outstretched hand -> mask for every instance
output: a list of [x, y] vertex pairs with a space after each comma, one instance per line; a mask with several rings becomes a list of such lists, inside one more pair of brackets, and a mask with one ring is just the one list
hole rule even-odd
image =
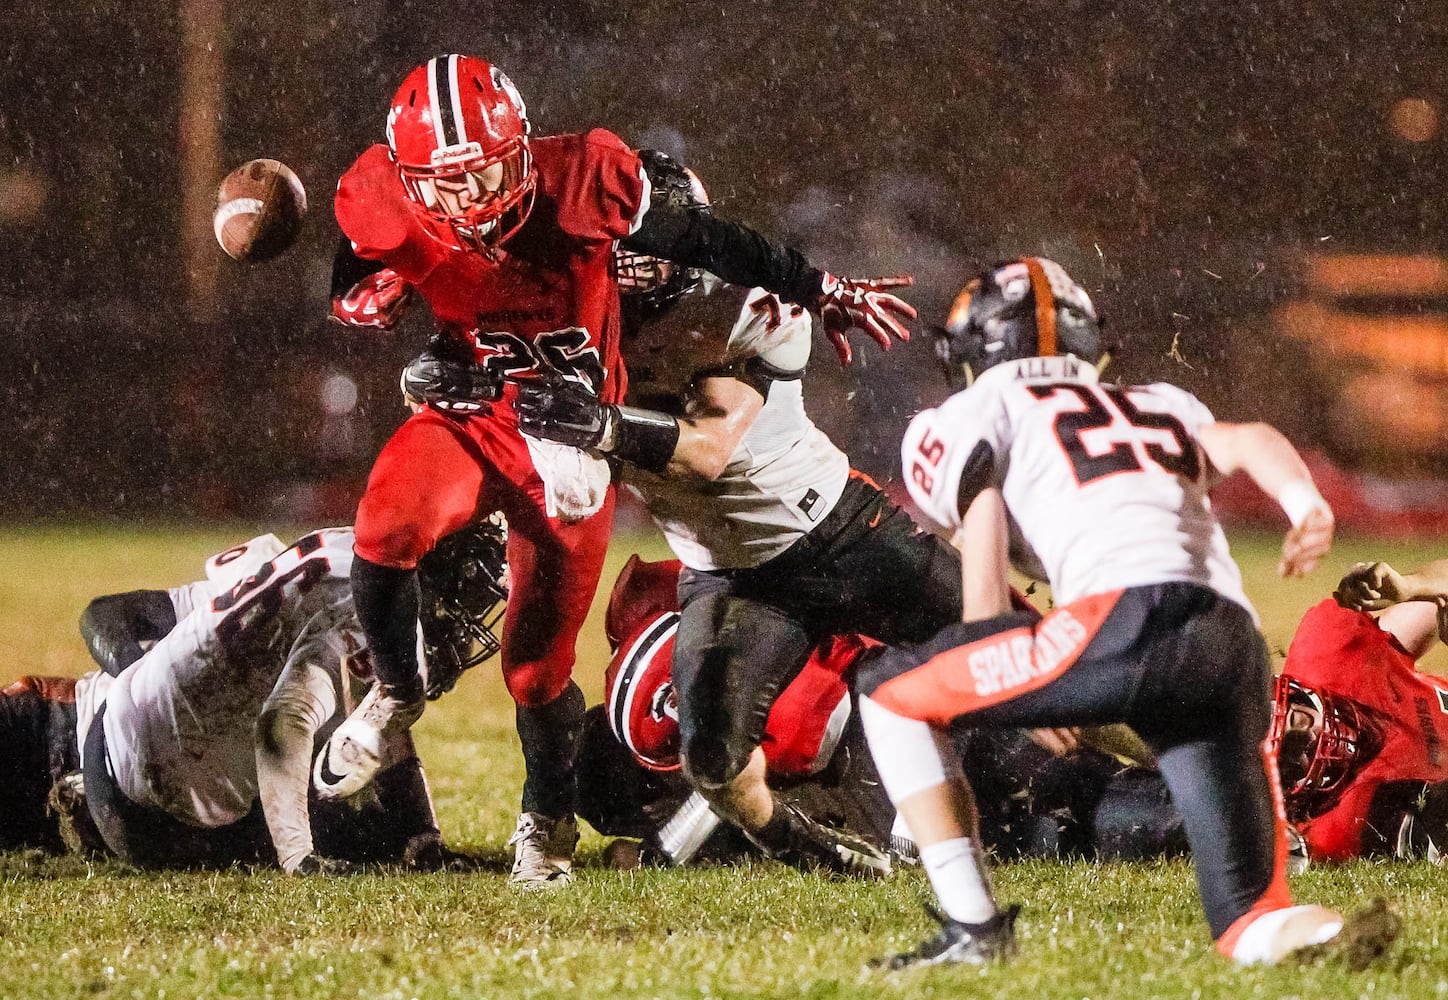
[[1308, 512], [1301, 522], [1288, 531], [1284, 541], [1277, 572], [1284, 577], [1296, 577], [1305, 575], [1315, 569], [1331, 548], [1335, 526], [1333, 514], [1326, 506], [1315, 508]]
[[823, 328], [836, 350], [842, 364], [849, 365], [852, 359], [852, 348], [846, 336], [851, 329], [861, 329], [887, 351], [895, 340], [909, 341], [910, 333], [901, 320], [915, 320], [918, 311], [888, 290], [907, 287], [913, 284], [913, 277], [908, 275], [880, 278], [839, 278], [826, 272], [822, 276], [820, 294], [814, 305], [821, 318]]
[[1386, 562], [1358, 563], [1352, 566], [1341, 580], [1333, 596], [1342, 607], [1358, 611], [1379, 611], [1412, 598], [1407, 581]]

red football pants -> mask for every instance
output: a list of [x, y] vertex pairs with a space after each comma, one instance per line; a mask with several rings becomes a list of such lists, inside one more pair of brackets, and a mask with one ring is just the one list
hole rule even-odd
[[510, 410], [497, 406], [490, 416], [457, 418], [427, 408], [408, 419], [387, 442], [374, 465], [356, 517], [356, 552], [369, 561], [398, 568], [410, 568], [443, 537], [483, 515], [499, 510], [507, 517], [510, 595], [506, 609], [501, 654], [505, 683], [516, 703], [533, 708], [556, 699], [568, 685], [576, 655], [576, 642], [596, 591], [611, 529], [615, 493], [611, 486], [601, 511], [574, 524], [546, 516], [544, 486]]

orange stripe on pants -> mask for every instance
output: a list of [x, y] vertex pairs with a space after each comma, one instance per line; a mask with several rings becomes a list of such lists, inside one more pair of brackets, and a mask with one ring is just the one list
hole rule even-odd
[[942, 728], [958, 717], [1044, 687], [1059, 677], [1076, 662], [1112, 612], [1123, 591], [1119, 590], [1090, 596], [1055, 609], [1033, 625], [1018, 627], [942, 652], [923, 664], [882, 684], [870, 697], [892, 712]]
[[1288, 841], [1284, 799], [1275, 754], [1269, 749], [1269, 740], [1265, 739], [1259, 747], [1272, 796], [1276, 844], [1272, 879], [1265, 891], [1247, 912], [1233, 922], [1216, 942], [1216, 949], [1224, 956], [1231, 957], [1242, 934], [1257, 918], [1268, 912], [1292, 906], [1286, 871], [1286, 860]]

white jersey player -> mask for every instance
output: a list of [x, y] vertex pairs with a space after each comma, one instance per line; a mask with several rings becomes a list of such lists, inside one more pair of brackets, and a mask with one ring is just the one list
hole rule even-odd
[[[1216, 423], [1197, 399], [1171, 386], [1102, 386], [1095, 376], [1107, 356], [1091, 300], [1055, 262], [1029, 257], [986, 271], [963, 291], [936, 345], [950, 375], [979, 375], [969, 388], [914, 419], [901, 449], [907, 480], [916, 503], [955, 534], [964, 556], [964, 619], [913, 650], [891, 650], [861, 670], [862, 716], [883, 783], [920, 843], [922, 861], [946, 913], [938, 935], [890, 965], [988, 961], [1010, 952], [1015, 909], [998, 911], [983, 864], [973, 800], [958, 765], [940, 752], [945, 727], [1130, 723], [1155, 754], [1188, 833], [1209, 924], [1220, 952], [1242, 963], [1274, 962], [1297, 948], [1330, 940], [1343, 926], [1340, 915], [1317, 906], [1293, 906], [1285, 882], [1286, 831], [1272, 762], [1261, 752], [1269, 717], [1267, 652], [1206, 493], [1219, 477], [1241, 469], [1280, 500], [1295, 525], [1284, 546], [1283, 572], [1298, 574], [1313, 568], [1330, 546], [1333, 519], [1294, 448], [1270, 426]], [[1056, 607], [1038, 622], [1008, 611], [1005, 563], [1008, 551], [1019, 569], [1050, 582]]]
[[1167, 384], [1136, 386], [1100, 385], [1095, 365], [1070, 355], [1021, 359], [997, 365], [982, 373], [971, 388], [914, 417], [901, 449], [910, 495], [928, 516], [953, 532], [961, 527], [960, 495], [986, 481], [999, 487], [1011, 515], [1011, 555], [1026, 574], [1052, 583], [1054, 603], [1066, 604], [1082, 596], [1144, 584], [1177, 581], [1203, 584], [1251, 610], [1222, 531], [1212, 514], [1196, 443], [1202, 429], [1215, 422], [1206, 407], [1185, 391]]
[[[515, 409], [524, 433], [599, 452], [624, 464], [626, 481], [640, 494], [686, 568], [680, 579], [681, 615], [672, 663], [685, 775], [706, 799], [768, 854], [799, 866], [868, 876], [889, 870], [883, 853], [821, 826], [773, 797], [765, 781], [766, 765], [760, 744], [771, 704], [804, 666], [812, 646], [831, 634], [853, 630], [887, 641], [919, 641], [958, 615], [960, 576], [954, 553], [936, 537], [923, 533], [816, 428], [804, 410], [801, 381], [810, 352], [810, 317], [761, 290], [721, 287], [712, 278], [671, 269], [658, 273], [675, 298], [700, 283], [707, 294], [688, 295], [664, 317], [673, 297], [626, 295], [623, 353], [630, 372], [629, 406], [607, 406], [574, 384], [538, 379], [520, 384]], [[633, 278], [647, 261], [624, 256], [617, 267], [624, 292], [648, 285]], [[692, 211], [708, 211], [698, 182], [677, 166], [680, 192], [693, 192]]]
[[[206, 579], [165, 592], [175, 625], [141, 637], [155, 643], [133, 663], [104, 664], [122, 670], [89, 674], [77, 686], [77, 724], [88, 802], [108, 845], [120, 855], [141, 864], [214, 863], [245, 859], [257, 839], [256, 802], [278, 861], [288, 873], [321, 865], [308, 806], [314, 742], [363, 699], [373, 680], [366, 649], [353, 607], [349, 579], [354, 538], [350, 527], [311, 532], [287, 547], [268, 534], [208, 559]], [[408, 736], [383, 753], [389, 763], [408, 766], [420, 791], [407, 807], [416, 833], [436, 835], [435, 819]], [[83, 626], [94, 650], [96, 628], [125, 617], [114, 611], [137, 602], [111, 599], [111, 611], [88, 610]], [[317, 759], [319, 791], [327, 792], [326, 754]], [[435, 570], [447, 565], [450, 552], [441, 546]]]
[[[624, 354], [631, 367], [631, 400], [684, 402], [684, 415], [693, 419], [662, 473], [625, 465], [624, 483], [643, 500], [680, 561], [697, 570], [728, 570], [758, 567], [784, 552], [830, 513], [850, 478], [849, 458], [811, 421], [804, 407], [802, 381], [811, 351], [812, 331], [809, 313], [762, 290], [723, 285], [707, 275], [700, 291], [683, 299], [664, 323], [645, 324], [625, 343]], [[701, 395], [699, 387], [703, 380], [722, 379], [743, 401]], [[727, 452], [733, 437], [714, 434], [709, 418], [744, 428]], [[678, 357], [681, 334], [689, 349]]]

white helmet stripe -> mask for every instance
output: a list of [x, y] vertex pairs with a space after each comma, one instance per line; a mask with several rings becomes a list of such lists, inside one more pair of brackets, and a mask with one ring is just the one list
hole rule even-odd
[[634, 682], [635, 676], [646, 667], [650, 653], [669, 639], [677, 632], [681, 616], [675, 611], [661, 616], [644, 631], [628, 650], [612, 690], [608, 694], [610, 704], [609, 718], [616, 736], [630, 751], [639, 752], [632, 742], [629, 721], [638, 687]]
[[432, 110], [435, 147], [442, 150], [451, 144], [446, 133], [444, 119], [451, 113], [451, 100], [445, 106], [440, 97], [440, 93], [446, 93], [447, 84], [445, 79], [440, 87], [440, 76], [446, 71], [440, 59], [435, 57], [428, 62], [429, 99], [427, 104]]
[[449, 100], [453, 118], [452, 125], [455, 136], [455, 144], [459, 145], [466, 144], [469, 140], [466, 130], [462, 102], [462, 89], [458, 74], [458, 65], [460, 57], [455, 54], [448, 57], [447, 80], [449, 91]]

